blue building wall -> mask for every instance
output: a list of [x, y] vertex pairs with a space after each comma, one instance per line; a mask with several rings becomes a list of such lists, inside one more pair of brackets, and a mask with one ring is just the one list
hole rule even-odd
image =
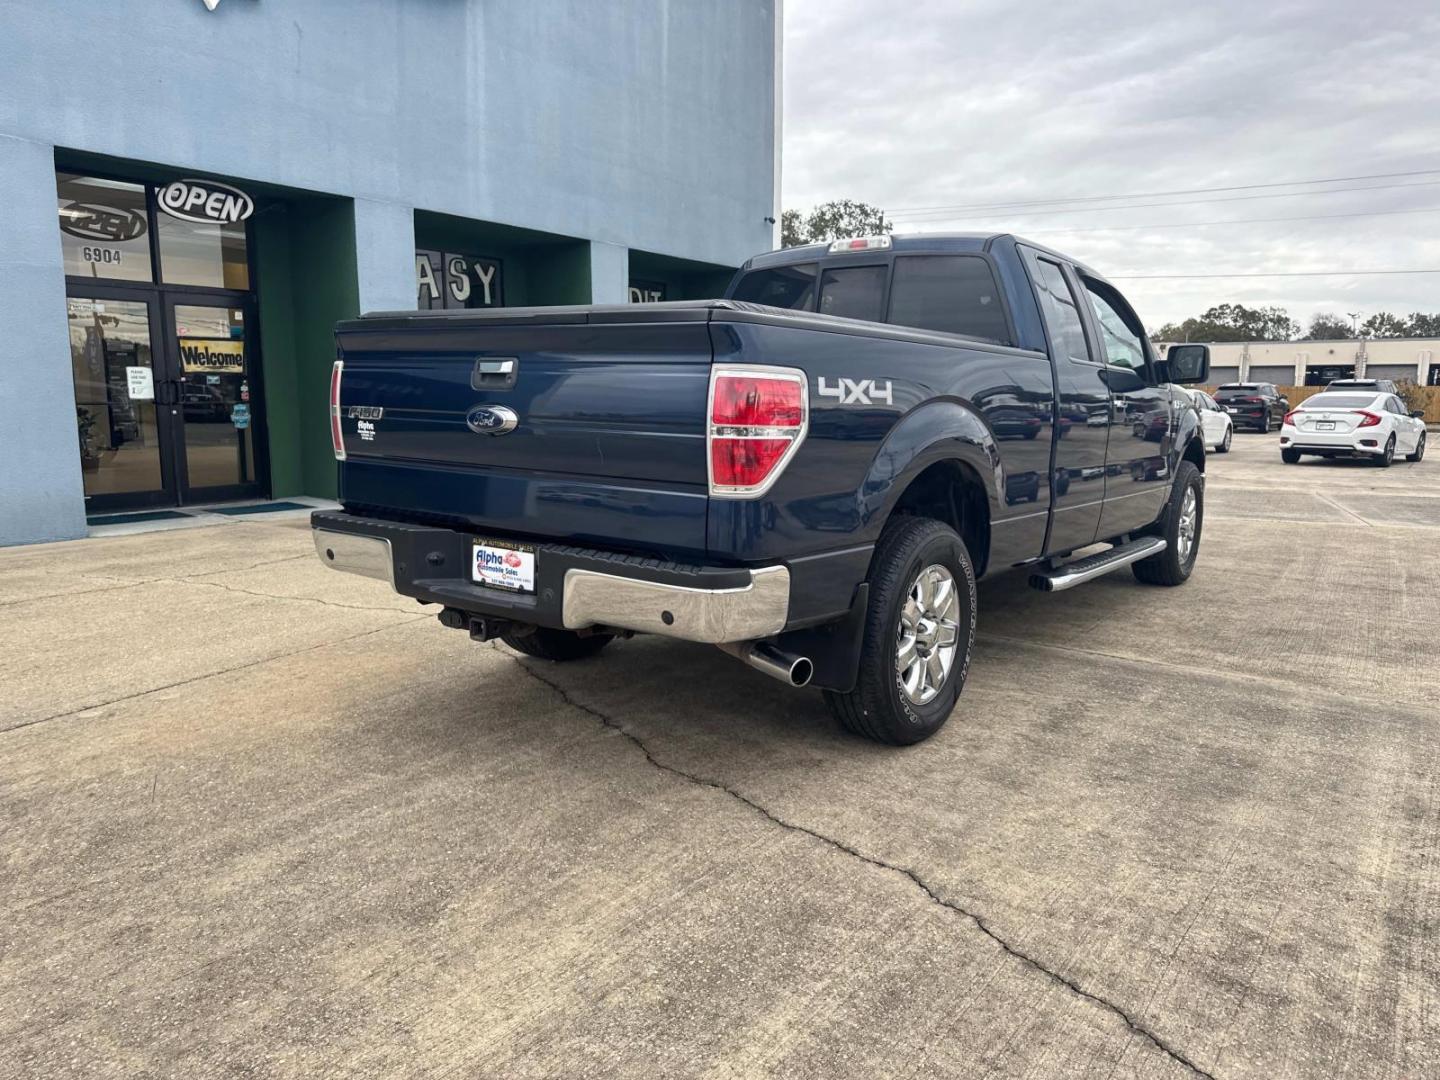
[[777, 184], [778, 0], [303, 0], [222, 0], [212, 13], [200, 0], [0, 0], [0, 327], [0, 544], [84, 534], [52, 170], [56, 148], [353, 199], [360, 309], [414, 307], [413, 214], [417, 209], [589, 240], [593, 299], [623, 302], [630, 248], [729, 267], [772, 245]]

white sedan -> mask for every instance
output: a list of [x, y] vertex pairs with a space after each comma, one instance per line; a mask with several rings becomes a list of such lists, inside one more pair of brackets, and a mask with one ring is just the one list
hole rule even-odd
[[1389, 466], [1397, 454], [1404, 454], [1409, 461], [1418, 462], [1424, 457], [1426, 429], [1422, 414], [1411, 414], [1397, 395], [1367, 391], [1326, 391], [1311, 397], [1285, 415], [1280, 438], [1282, 460], [1288, 464], [1297, 463], [1303, 455], [1365, 458], [1382, 467]]
[[1207, 392], [1196, 389], [1187, 389], [1200, 415], [1202, 431], [1202, 437], [1207, 449], [1219, 453], [1225, 453], [1230, 450], [1233, 437], [1233, 418]]

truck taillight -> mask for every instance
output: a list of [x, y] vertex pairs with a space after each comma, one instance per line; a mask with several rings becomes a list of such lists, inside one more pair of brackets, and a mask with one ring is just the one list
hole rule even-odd
[[808, 424], [808, 381], [805, 373], [791, 368], [716, 365], [711, 372], [707, 433], [710, 496], [732, 498], [754, 498], [764, 493], [777, 480], [805, 437]]
[[335, 360], [330, 383], [330, 427], [334, 454], [337, 461], [344, 461], [346, 457], [341, 419], [341, 386], [343, 370], [343, 360]]
[[1369, 427], [1378, 425], [1381, 421], [1381, 417], [1368, 411], [1358, 410], [1357, 413], [1362, 418], [1356, 426], [1359, 427]]

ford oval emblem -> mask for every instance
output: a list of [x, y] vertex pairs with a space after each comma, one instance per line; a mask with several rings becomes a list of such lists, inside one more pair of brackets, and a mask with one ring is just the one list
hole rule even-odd
[[513, 430], [518, 425], [518, 416], [512, 409], [502, 406], [474, 406], [467, 412], [466, 421], [468, 428], [478, 433], [492, 435], [503, 435]]

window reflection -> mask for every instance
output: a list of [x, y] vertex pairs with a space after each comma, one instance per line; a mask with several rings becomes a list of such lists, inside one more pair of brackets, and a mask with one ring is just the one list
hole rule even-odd
[[89, 278], [147, 282], [153, 281], [145, 191], [142, 185], [64, 173], [57, 173], [57, 202], [65, 275]]
[[174, 311], [181, 367], [181, 399], [188, 484], [191, 489], [231, 486], [255, 480], [251, 395], [246, 353], [244, 311], [236, 307], [176, 304]]
[[163, 211], [156, 214], [162, 278], [166, 283], [239, 289], [249, 289], [245, 222], [228, 223], [196, 222], [176, 218]]
[[[69, 333], [76, 401], [76, 418], [86, 496], [153, 491], [162, 487], [156, 413], [153, 398], [153, 364], [148, 308], [145, 303], [73, 298], [67, 301]], [[147, 387], [136, 386], [137, 396], [131, 397], [131, 368], [151, 373]], [[149, 388], [151, 399], [140, 396]]]

